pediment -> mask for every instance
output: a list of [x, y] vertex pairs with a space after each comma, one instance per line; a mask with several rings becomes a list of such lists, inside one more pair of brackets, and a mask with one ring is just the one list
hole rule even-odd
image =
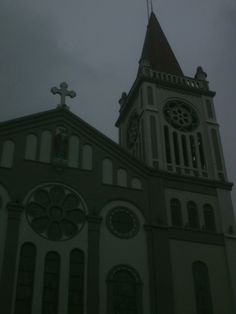
[[145, 166], [124, 150], [116, 143], [75, 115], [66, 109], [56, 109], [6, 122], [0, 124], [1, 137], [0, 139], [1, 149], [0, 168], [5, 168], [14, 169], [14, 163], [21, 161], [25, 164], [34, 162], [47, 165], [50, 164], [55, 168], [59, 170], [68, 169], [92, 171], [99, 167], [102, 177], [101, 179], [104, 184], [137, 189], [141, 189], [142, 185], [140, 177]]

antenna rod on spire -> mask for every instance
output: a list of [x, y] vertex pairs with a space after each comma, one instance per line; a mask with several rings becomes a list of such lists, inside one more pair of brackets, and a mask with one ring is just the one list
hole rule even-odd
[[151, 4], [151, 11], [153, 14], [153, 4], [152, 0], [150, 0]]
[[150, 13], [149, 10], [149, 0], [146, 0], [147, 6], [147, 12], [148, 22], [149, 20]]

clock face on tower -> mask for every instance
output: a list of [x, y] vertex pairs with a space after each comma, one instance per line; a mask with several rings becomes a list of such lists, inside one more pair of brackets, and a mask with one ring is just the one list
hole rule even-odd
[[132, 147], [135, 143], [137, 139], [139, 130], [139, 117], [137, 113], [133, 113], [135, 114], [132, 114], [128, 122], [127, 131], [127, 145], [128, 147]]
[[196, 112], [192, 107], [185, 103], [181, 101], [170, 101], [165, 105], [163, 110], [164, 116], [167, 122], [174, 128], [184, 132], [188, 132], [192, 131], [197, 128], [199, 124], [199, 120], [198, 116]]

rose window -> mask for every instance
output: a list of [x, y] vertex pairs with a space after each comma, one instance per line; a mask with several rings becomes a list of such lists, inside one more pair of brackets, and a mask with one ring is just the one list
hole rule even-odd
[[121, 207], [117, 207], [109, 211], [109, 212], [106, 219], [107, 226], [111, 233], [112, 233], [116, 236], [123, 238], [131, 238], [135, 236], [138, 233], [139, 229], [139, 223], [138, 219], [134, 213], [130, 210], [126, 208]]
[[31, 194], [27, 201], [26, 214], [29, 223], [33, 230], [42, 236], [49, 239], [58, 241], [67, 240], [78, 234], [83, 227], [85, 222], [85, 206], [81, 197], [68, 187], [64, 187], [58, 184], [48, 184], [38, 189]]
[[166, 121], [170, 124], [175, 128], [181, 131], [185, 131], [186, 132], [194, 130], [198, 126], [199, 122], [197, 114], [193, 108], [192, 108], [188, 105], [180, 101], [174, 101], [167, 103], [164, 108], [164, 114]]

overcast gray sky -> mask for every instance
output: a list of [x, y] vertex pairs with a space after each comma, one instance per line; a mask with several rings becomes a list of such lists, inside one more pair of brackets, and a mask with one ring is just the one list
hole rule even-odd
[[[72, 111], [114, 140], [117, 141], [117, 130], [113, 127], [119, 110], [118, 100], [122, 91], [128, 91], [135, 77], [141, 52], [147, 24], [146, 1], [142, 0], [49, 0], [36, 1], [32, 0], [1, 0], [0, 9], [0, 69], [1, 121], [54, 108], [58, 102], [58, 98], [49, 93], [50, 88], [66, 80], [79, 96], [68, 102]], [[215, 103], [223, 144], [229, 179], [236, 182], [236, 145], [235, 141], [236, 127], [236, 104], [234, 95], [236, 88], [235, 76], [236, 72], [236, 0], [153, 0], [154, 10], [185, 74], [192, 77], [198, 65], [202, 65], [208, 76], [211, 89], [216, 91]], [[232, 196], [236, 206], [236, 191]]]

